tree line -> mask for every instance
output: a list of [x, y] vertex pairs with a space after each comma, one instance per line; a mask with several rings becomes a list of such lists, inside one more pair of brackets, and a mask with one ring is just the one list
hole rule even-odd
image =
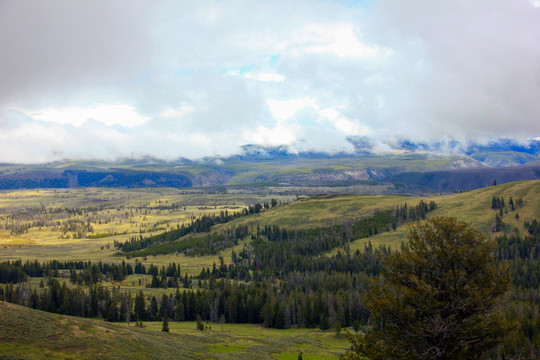
[[[187, 235], [206, 233], [210, 232], [212, 226], [229, 222], [237, 218], [258, 213], [263, 209], [267, 209], [278, 205], [277, 199], [271, 199], [270, 204], [266, 202], [263, 204], [258, 203], [251, 205], [239, 212], [235, 212], [231, 213], [226, 210], [214, 215], [204, 215], [191, 221], [188, 225], [182, 224], [178, 224], [176, 229], [166, 231], [160, 234], [148, 237], [138, 236], [140, 237], [132, 237], [123, 243], [115, 241], [114, 244], [123, 254], [130, 256], [144, 256], [143, 252], [137, 252], [140, 250], [149, 248], [158, 245], [162, 245], [155, 251], [162, 251], [158, 253], [168, 253], [163, 251], [177, 252], [178, 251], [184, 251], [189, 248], [182, 245], [170, 246], [168, 247], [163, 245], [177, 240]], [[241, 234], [236, 235], [236, 232], [245, 232], [243, 228], [236, 227], [233, 234], [226, 233], [217, 241], [223, 241], [230, 238], [240, 238]], [[194, 247], [200, 247], [200, 242], [217, 242], [209, 236], [198, 239]], [[195, 255], [202, 255], [199, 251]]]
[[[360, 299], [370, 279], [382, 271], [382, 258], [391, 253], [385, 246], [376, 249], [368, 242], [362, 250], [351, 251], [348, 243], [354, 239], [368, 237], [379, 232], [388, 231], [405, 222], [425, 218], [426, 213], [436, 208], [435, 202], [428, 204], [422, 201], [416, 206], [403, 205], [387, 211], [379, 211], [369, 217], [338, 224], [297, 231], [276, 226], [259, 227], [252, 235], [253, 241], [238, 254], [232, 253], [232, 264], [226, 265], [222, 258], [219, 265], [203, 269], [198, 276], [182, 277], [180, 266], [173, 264], [160, 269], [152, 265], [147, 268], [138, 261], [133, 265], [124, 263], [107, 267], [103, 263], [95, 264], [88, 262], [52, 262], [41, 265], [37, 262], [20, 262], [6, 263], [13, 269], [29, 270], [29, 276], [58, 275], [55, 271], [66, 269], [73, 284], [88, 283], [94, 287], [97, 280], [135, 273], [152, 275], [151, 287], [178, 287], [181, 282], [186, 291], [180, 293], [182, 305], [171, 297], [145, 300], [144, 311], [142, 306], [132, 313], [125, 305], [126, 300], [119, 295], [109, 294], [107, 289], [89, 291], [85, 298], [78, 287], [60, 285], [57, 281], [49, 280], [46, 290], [30, 289], [23, 284], [4, 286], [3, 295], [9, 301], [16, 299], [26, 305], [73, 315], [81, 314], [81, 301], [84, 305], [86, 316], [101, 316], [107, 320], [116, 319], [123, 322], [128, 316], [140, 320], [156, 320], [155, 303], [159, 307], [164, 306], [171, 319], [194, 320], [198, 314], [205, 320], [213, 321], [223, 315], [228, 322], [240, 322], [261, 323], [269, 327], [285, 328], [295, 326], [318, 327], [325, 329], [334, 326], [337, 321], [343, 326], [366, 323], [368, 314]], [[98, 291], [100, 295], [100, 309], [90, 306]], [[342, 247], [335, 255], [329, 256], [324, 253], [337, 247]], [[92, 281], [81, 281], [87, 272], [91, 273]], [[78, 302], [61, 307], [58, 305], [71, 301]], [[79, 309], [74, 313], [69, 313], [67, 309]], [[196, 289], [191, 289], [193, 282], [197, 285]]]

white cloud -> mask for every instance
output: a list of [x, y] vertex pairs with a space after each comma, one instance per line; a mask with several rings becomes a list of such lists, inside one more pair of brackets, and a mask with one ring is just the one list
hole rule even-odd
[[537, 0], [373, 1], [367, 7], [335, 1], [250, 1], [226, 2], [122, 1], [98, 2], [82, 0], [68, 3], [0, 1], [0, 147], [3, 161], [42, 161], [64, 157], [105, 157], [151, 155], [166, 158], [235, 154], [244, 143], [289, 144], [297, 149], [339, 151], [350, 148], [345, 139], [348, 135], [375, 136], [374, 143], [407, 137], [422, 141], [447, 136], [459, 139], [500, 137], [533, 138], [540, 136], [540, 46], [540, 14]]
[[150, 119], [149, 117], [138, 114], [132, 106], [124, 104], [119, 104], [115, 105], [100, 105], [77, 107], [75, 106], [65, 107], [45, 108], [27, 112], [22, 110], [27, 115], [36, 120], [55, 123], [63, 125], [71, 125], [79, 127], [89, 120], [95, 120], [109, 126], [117, 125], [127, 127], [134, 127], [143, 124]]
[[365, 126], [357, 121], [350, 119], [345, 116], [340, 112], [338, 110], [329, 108], [319, 111], [320, 116], [330, 121], [334, 126], [338, 130], [347, 135], [352, 136], [352, 135], [356, 136], [360, 135], [364, 136], [370, 133], [369, 129]]
[[247, 79], [251, 79], [266, 82], [282, 82], [286, 79], [284, 75], [278, 73], [272, 72], [249, 72], [244, 75]]
[[169, 108], [163, 111], [159, 114], [161, 117], [168, 118], [181, 118], [185, 116], [195, 110], [193, 106], [184, 106], [178, 109], [173, 109]]
[[268, 99], [266, 102], [274, 118], [281, 122], [284, 122], [292, 117], [299, 111], [308, 107], [311, 107], [318, 110], [318, 107], [313, 99], [306, 97], [296, 99], [284, 100]]
[[[350, 23], [339, 23], [337, 24], [312, 24], [304, 27], [296, 33], [295, 40], [307, 53], [322, 54], [328, 54], [340, 57], [363, 58], [371, 59], [380, 54], [380, 50], [374, 46], [369, 46], [359, 40], [358, 35], [358, 28]], [[386, 55], [390, 53], [390, 50], [385, 50]]]
[[273, 128], [269, 128], [262, 126], [260, 126], [253, 130], [245, 130], [242, 136], [246, 143], [247, 144], [258, 144], [266, 146], [291, 145], [295, 143], [297, 137], [296, 132], [299, 128], [296, 126], [288, 126], [278, 125]]

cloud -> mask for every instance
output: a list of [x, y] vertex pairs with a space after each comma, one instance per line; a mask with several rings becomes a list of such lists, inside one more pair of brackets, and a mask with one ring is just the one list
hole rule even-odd
[[[358, 29], [352, 24], [345, 23], [341, 24], [311, 24], [299, 30], [294, 41], [303, 50], [307, 53], [336, 55], [341, 58], [375, 58], [381, 50], [376, 47], [367, 45], [361, 42], [357, 35]], [[391, 53], [387, 49], [386, 53]]]
[[65, 106], [65, 102], [76, 95], [88, 94], [94, 88], [102, 89], [129, 85], [131, 78], [149, 62], [148, 52], [152, 47], [147, 29], [152, 17], [148, 16], [149, 6], [142, 1], [120, 1], [104, 2], [82, 1], [61, 1], [47, 2], [31, 1], [1, 1], [0, 6], [0, 61], [2, 80], [0, 87], [0, 104], [11, 104], [48, 107], [52, 104]]
[[73, 106], [67, 107], [45, 108], [25, 113], [30, 117], [37, 120], [57, 123], [63, 125], [69, 124], [79, 127], [87, 121], [92, 120], [103, 123], [108, 126], [112, 126], [117, 125], [127, 127], [132, 127], [140, 125], [146, 122], [150, 118], [139, 115], [132, 106], [124, 104], [116, 104], [114, 105], [98, 105], [90, 106], [86, 105], [81, 107]]
[[151, 155], [168, 159], [235, 154], [244, 144], [287, 145], [296, 150], [351, 151], [347, 136], [370, 136], [376, 144], [407, 138], [433, 143], [447, 137], [464, 142], [497, 137], [532, 138], [540, 135], [540, 9], [534, 0], [425, 1], [421, 0], [402, 1], [384, 0], [361, 2], [339, 1], [212, 2], [136, 1], [48, 1], [0, 1], [0, 161], [43, 162], [67, 157], [108, 158]]
[[294, 99], [281, 100], [273, 99], [269, 99], [266, 101], [272, 115], [276, 119], [280, 122], [285, 122], [289, 119], [293, 117], [297, 112], [308, 107], [313, 108], [319, 108], [316, 104], [314, 99], [310, 99], [308, 96], [304, 98]]
[[[540, 12], [531, 8], [527, 1], [484, 1], [431, 2], [415, 1], [405, 3], [382, 1], [376, 11], [382, 15], [373, 25], [376, 29], [389, 28], [378, 40], [383, 44], [390, 42], [401, 56], [404, 66], [391, 71], [399, 86], [403, 86], [412, 94], [405, 104], [392, 102], [388, 105], [398, 105], [403, 123], [411, 128], [407, 135], [417, 131], [421, 137], [439, 132], [448, 135], [475, 137], [485, 135], [497, 136], [506, 135], [522, 137], [540, 131], [540, 124], [537, 120], [540, 113], [540, 104], [533, 99], [540, 97], [540, 47], [538, 41], [540, 33]], [[406, 68], [414, 75], [402, 73]], [[408, 87], [405, 81], [408, 77], [411, 82]]]

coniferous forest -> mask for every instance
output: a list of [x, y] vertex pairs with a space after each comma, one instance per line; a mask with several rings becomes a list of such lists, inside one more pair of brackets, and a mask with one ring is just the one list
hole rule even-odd
[[[222, 228], [217, 232], [210, 231], [214, 224], [224, 224], [237, 217], [260, 212], [265, 206], [255, 206], [238, 215], [221, 214], [194, 220], [190, 225], [177, 228], [157, 236], [132, 238], [125, 243], [115, 243], [119, 255], [128, 255], [128, 260], [113, 264], [78, 261], [7, 261], [0, 264], [0, 299], [6, 301], [54, 313], [94, 318], [98, 317], [111, 322], [129, 322], [160, 321], [165, 318], [171, 321], [194, 321], [198, 319], [211, 322], [248, 323], [279, 329], [297, 327], [333, 329], [337, 326], [351, 328], [358, 331], [372, 325], [368, 308], [364, 304], [365, 295], [373, 284], [377, 284], [385, 270], [385, 259], [393, 252], [386, 246], [373, 247], [369, 239], [371, 235], [394, 231], [398, 226], [425, 219], [427, 214], [437, 208], [436, 202], [421, 202], [415, 206], [403, 205], [354, 220], [299, 230], [276, 225], [250, 227], [242, 225]], [[538, 287], [540, 275], [540, 226], [537, 220], [524, 222], [525, 235], [497, 219], [495, 257], [498, 262], [508, 264], [513, 281], [512, 298], [506, 314], [508, 321], [517, 323], [516, 334], [504, 345], [509, 353], [524, 349], [531, 354], [536, 353], [540, 339], [540, 293]], [[211, 267], [204, 267], [197, 276], [183, 273], [181, 266], [172, 262], [166, 266], [145, 265], [137, 260], [130, 262], [129, 257], [167, 251], [182, 252], [189, 257], [215, 253], [244, 238], [250, 239], [239, 252], [232, 251], [229, 265], [222, 259]], [[102, 282], [119, 281], [132, 274], [151, 275], [151, 281], [145, 287], [165, 289], [161, 296], [146, 297], [142, 291], [131, 293], [114, 286], [105, 287]], [[503, 199], [494, 199], [492, 211], [497, 211], [496, 218], [504, 208], [513, 212], [522, 200], [504, 205]], [[356, 239], [368, 239], [363, 249], [351, 250], [349, 244]], [[31, 287], [28, 278], [41, 278], [39, 286]]]

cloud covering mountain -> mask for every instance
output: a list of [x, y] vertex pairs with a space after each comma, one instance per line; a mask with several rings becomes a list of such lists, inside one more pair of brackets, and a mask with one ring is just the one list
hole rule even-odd
[[111, 160], [118, 157], [151, 155], [166, 159], [236, 154], [245, 143], [269, 146], [286, 145], [294, 151], [353, 151], [349, 137], [367, 137], [380, 144], [406, 139], [428, 143], [477, 141], [487, 143], [494, 138], [512, 138], [522, 141], [540, 136], [540, 7], [537, 2], [524, 0], [434, 1], [420, 0], [404, 1], [376, 0], [354, 1], [208, 1], [186, 2], [164, 1], [0, 1], [0, 162], [38, 162], [69, 158], [99, 158]]

